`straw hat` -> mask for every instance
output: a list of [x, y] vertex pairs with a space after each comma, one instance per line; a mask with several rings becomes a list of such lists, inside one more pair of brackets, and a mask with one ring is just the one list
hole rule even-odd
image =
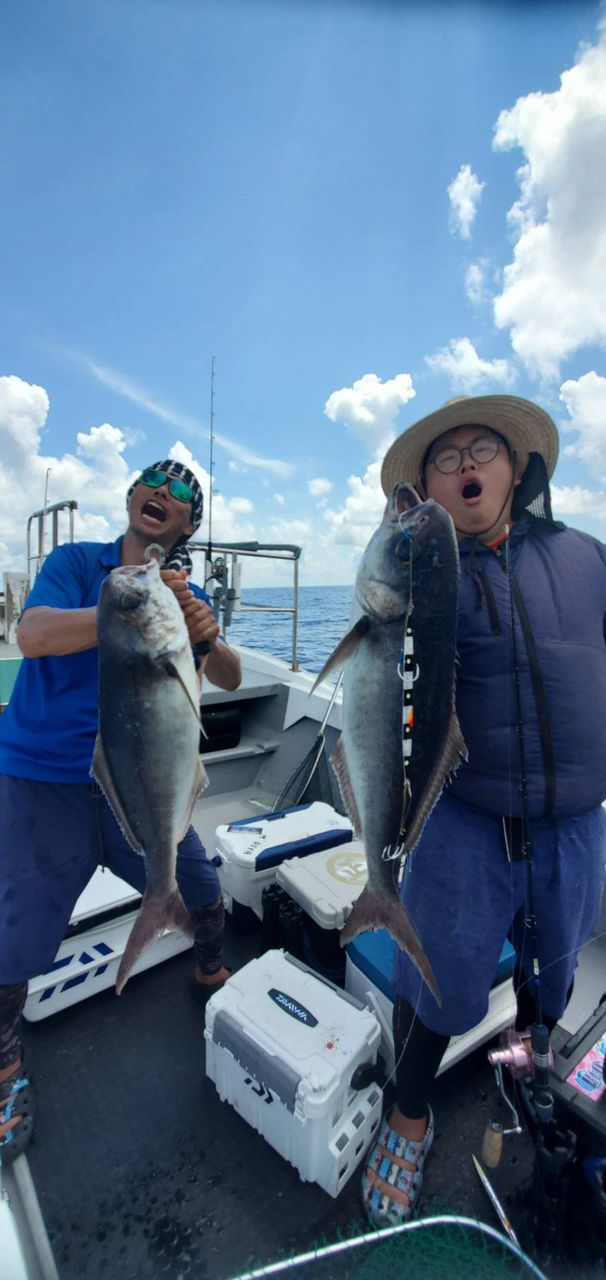
[[[475, 397], [458, 397], [447, 402], [439, 409], [416, 422], [393, 442], [382, 463], [381, 484], [387, 496], [397, 482], [406, 482], [419, 485], [423, 461], [428, 448], [434, 440], [445, 432], [459, 427], [476, 425], [490, 428], [502, 435], [515, 453], [523, 475], [531, 453], [537, 453], [543, 458], [548, 478], [552, 476], [558, 458], [559, 440], [557, 429], [549, 415], [535, 404], [519, 397], [504, 395], [491, 395]], [[524, 498], [528, 502], [540, 492], [540, 484], [529, 486], [537, 492], [528, 492]]]

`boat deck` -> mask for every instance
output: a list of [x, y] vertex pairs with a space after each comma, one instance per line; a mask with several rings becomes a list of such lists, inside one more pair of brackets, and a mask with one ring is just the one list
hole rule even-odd
[[[187, 993], [192, 954], [187, 952], [132, 979], [120, 1000], [109, 990], [43, 1022], [25, 1026], [26, 1049], [35, 1079], [39, 1106], [36, 1135], [29, 1159], [61, 1280], [154, 1280], [159, 1277], [225, 1280], [253, 1267], [365, 1228], [359, 1204], [359, 1174], [354, 1174], [336, 1202], [314, 1184], [308, 1184], [220, 1098], [204, 1073], [203, 1013]], [[452, 1211], [498, 1225], [473, 1167], [471, 1152], [479, 1152], [487, 1120], [502, 1114], [493, 1076], [482, 1048], [438, 1079], [436, 1090], [437, 1139], [426, 1171], [422, 1213]], [[515, 1221], [514, 1193], [530, 1177], [533, 1152], [529, 1139], [505, 1138], [505, 1156], [491, 1180]], [[227, 959], [237, 967], [259, 952], [260, 934], [238, 935], [227, 928]], [[563, 1266], [549, 1271], [550, 1277], [580, 1280], [579, 1270]]]

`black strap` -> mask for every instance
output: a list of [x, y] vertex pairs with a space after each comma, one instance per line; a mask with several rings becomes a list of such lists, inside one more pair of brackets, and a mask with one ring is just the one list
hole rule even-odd
[[[526, 647], [537, 712], [541, 745], [545, 775], [545, 804], [543, 817], [548, 819], [554, 812], [556, 796], [556, 776], [555, 757], [545, 687], [530, 622], [523, 597], [518, 583], [511, 574], [510, 580], [513, 596], [520, 621]], [[505, 573], [508, 569], [500, 548], [494, 550], [498, 560]]]

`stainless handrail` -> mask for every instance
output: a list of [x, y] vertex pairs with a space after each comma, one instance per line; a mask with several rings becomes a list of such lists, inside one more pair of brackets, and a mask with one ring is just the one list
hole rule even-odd
[[235, 567], [240, 556], [256, 559], [281, 560], [293, 563], [293, 606], [271, 606], [247, 604], [240, 606], [243, 612], [278, 612], [292, 615], [291, 668], [294, 672], [300, 669], [297, 659], [298, 624], [299, 561], [303, 548], [293, 544], [267, 544], [256, 542], [214, 542], [188, 542], [190, 552], [204, 552], [207, 560], [212, 566], [213, 555], [220, 554], [230, 557], [232, 588], [227, 585], [227, 574], [223, 584], [219, 589], [218, 606], [223, 615], [223, 633], [225, 634], [230, 623], [236, 594], [233, 584]]
[[[44, 545], [45, 529], [47, 516], [52, 515], [52, 550], [58, 545], [59, 537], [59, 513], [64, 510], [69, 510], [69, 541], [74, 542], [74, 512], [78, 507], [78, 502], [74, 500], [65, 500], [45, 507], [33, 513], [29, 518], [27, 524], [26, 557], [26, 572], [30, 577], [30, 566], [32, 561], [36, 561], [36, 567], [34, 578], [45, 560]], [[34, 521], [38, 521], [38, 553], [31, 555], [31, 528]]]

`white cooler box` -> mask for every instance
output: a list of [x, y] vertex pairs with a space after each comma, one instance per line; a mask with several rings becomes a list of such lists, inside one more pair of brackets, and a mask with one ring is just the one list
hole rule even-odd
[[[377, 1018], [356, 1000], [321, 979], [282, 950], [272, 950], [237, 971], [209, 1001], [206, 1010], [206, 1070], [222, 1099], [231, 1103], [239, 1114], [297, 1169], [303, 1181], [316, 1181], [330, 1196], [336, 1196], [361, 1162], [382, 1115], [382, 1089], [371, 1080], [381, 1037]], [[367, 1068], [358, 1074], [369, 1082], [358, 1090], [351, 1085], [357, 1068]]]
[[340, 947], [339, 936], [367, 880], [367, 867], [363, 844], [353, 840], [337, 849], [325, 850], [303, 858], [295, 857], [279, 866], [276, 877], [277, 882], [305, 912], [304, 931], [305, 960], [313, 968], [331, 978], [345, 967], [345, 951]]
[[216, 827], [215, 852], [220, 861], [218, 870], [227, 909], [237, 924], [238, 909], [245, 908], [262, 920], [262, 890], [275, 879], [278, 865], [295, 856], [301, 857], [351, 841], [352, 829], [350, 821], [325, 802], [314, 802], [309, 804], [249, 818]]

